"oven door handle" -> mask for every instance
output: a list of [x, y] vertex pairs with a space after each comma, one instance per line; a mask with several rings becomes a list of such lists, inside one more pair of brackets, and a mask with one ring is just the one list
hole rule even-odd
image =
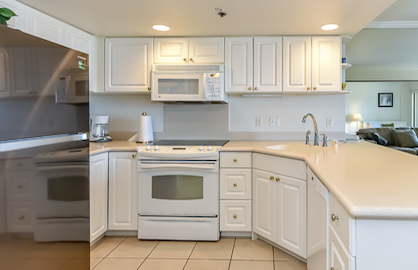
[[206, 170], [212, 170], [216, 168], [214, 165], [216, 164], [200, 165], [202, 164], [150, 164], [144, 165], [146, 164], [141, 164], [140, 167], [142, 169], [147, 169], [151, 170], [152, 169], [187, 169]]
[[48, 166], [37, 166], [36, 169], [38, 171], [50, 171], [55, 170], [72, 169], [79, 169], [88, 170], [89, 168], [89, 166], [87, 165], [52, 165]]

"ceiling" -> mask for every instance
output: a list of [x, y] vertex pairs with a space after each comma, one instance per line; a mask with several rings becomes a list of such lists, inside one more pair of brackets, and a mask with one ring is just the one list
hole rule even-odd
[[418, 1], [416, 0], [398, 0], [375, 19], [375, 21], [417, 21], [418, 19]]
[[[395, 0], [269, 0], [147, 0], [121, 0], [115, 2], [111, 0], [18, 0], [23, 3], [97, 36], [224, 36], [257, 35], [344, 35], [353, 36], [377, 17], [383, 16], [382, 19], [392, 18], [390, 14], [383, 13]], [[319, 26], [327, 23], [336, 23], [341, 26], [336, 30], [324, 32]], [[157, 32], [150, 27], [155, 24], [163, 24], [171, 27], [170, 32]], [[214, 8], [221, 8], [228, 14], [222, 18], [215, 13]], [[414, 0], [397, 0], [401, 2], [418, 2]], [[415, 3], [412, 10], [418, 10]], [[408, 9], [408, 14], [413, 12]]]

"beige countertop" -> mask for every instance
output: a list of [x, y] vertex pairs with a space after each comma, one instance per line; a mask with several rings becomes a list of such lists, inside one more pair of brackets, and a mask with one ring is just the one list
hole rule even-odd
[[[231, 141], [222, 147], [222, 151], [248, 151], [304, 160], [327, 187], [340, 201], [353, 217], [360, 218], [407, 219], [413, 219], [418, 220], [418, 157], [410, 154], [365, 142], [339, 143], [338, 148], [328, 148], [312, 147], [305, 150], [302, 142], [268, 141]], [[95, 154], [108, 151], [134, 151], [140, 144], [124, 141], [115, 141], [107, 143], [90, 143], [90, 153]], [[270, 149], [265, 147], [279, 145], [278, 149]]]

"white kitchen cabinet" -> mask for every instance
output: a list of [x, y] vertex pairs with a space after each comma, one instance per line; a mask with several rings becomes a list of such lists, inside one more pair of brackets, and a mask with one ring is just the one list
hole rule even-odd
[[9, 9], [13, 11], [17, 16], [12, 17], [7, 23], [8, 27], [14, 28], [20, 30], [24, 32], [26, 31], [26, 6], [23, 4], [14, 0], [0, 0], [0, 7], [4, 7]]
[[219, 64], [224, 63], [224, 38], [212, 37], [205, 38], [154, 38], [154, 63], [157, 64], [210, 64]]
[[10, 96], [10, 76], [9, 72], [10, 72], [9, 66], [8, 53], [6, 49], [2, 48], [0, 48], [0, 98]]
[[330, 226], [329, 233], [329, 264], [331, 269], [355, 270], [355, 258], [350, 255], [339, 238], [332, 226]]
[[66, 39], [67, 47], [71, 48], [78, 51], [88, 54], [92, 52], [93, 51], [94, 41], [94, 37], [91, 35], [85, 32], [70, 25], [66, 25]]
[[106, 232], [108, 227], [107, 225], [108, 221], [108, 152], [105, 153], [97, 154], [90, 157], [90, 242], [94, 242]]
[[26, 7], [26, 32], [30, 34], [61, 45], [67, 46], [66, 25], [65, 23], [43, 13], [29, 7]]
[[341, 37], [331, 36], [326, 36], [322, 37], [283, 37], [283, 92], [302, 92], [341, 91]]
[[[257, 234], [302, 257], [306, 259], [306, 167], [304, 162], [300, 161], [259, 154], [253, 154], [253, 231]], [[296, 179], [302, 175], [304, 178]]]
[[151, 88], [151, 82], [150, 78], [151, 74], [152, 54], [152, 38], [110, 38], [105, 40], [105, 92], [119, 92], [142, 93], [148, 93]]
[[11, 96], [25, 96], [34, 95], [38, 94], [36, 89], [34, 89], [33, 79], [32, 54], [30, 48], [21, 48], [17, 47], [15, 48], [9, 48], [9, 60], [11, 76], [12, 80], [10, 81], [11, 91]]
[[109, 155], [109, 223], [108, 230], [137, 230], [138, 213], [137, 208], [137, 172], [136, 165], [137, 163], [136, 152], [110, 152]]
[[225, 62], [226, 69], [225, 73], [226, 77], [226, 92], [230, 94], [233, 93], [241, 94], [254, 93], [281, 93], [282, 89], [282, 37], [259, 37], [251, 38], [248, 37], [244, 38], [226, 38], [225, 43], [226, 43]]
[[251, 173], [251, 152], [220, 152], [220, 228], [221, 232], [250, 232], [252, 227], [251, 225], [252, 215], [251, 202], [252, 202]]

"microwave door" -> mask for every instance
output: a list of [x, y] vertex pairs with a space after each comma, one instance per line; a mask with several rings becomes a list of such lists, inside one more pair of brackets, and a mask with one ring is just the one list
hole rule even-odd
[[157, 101], [203, 101], [205, 97], [204, 96], [204, 89], [203, 85], [204, 81], [203, 74], [153, 74], [153, 85], [152, 100]]

